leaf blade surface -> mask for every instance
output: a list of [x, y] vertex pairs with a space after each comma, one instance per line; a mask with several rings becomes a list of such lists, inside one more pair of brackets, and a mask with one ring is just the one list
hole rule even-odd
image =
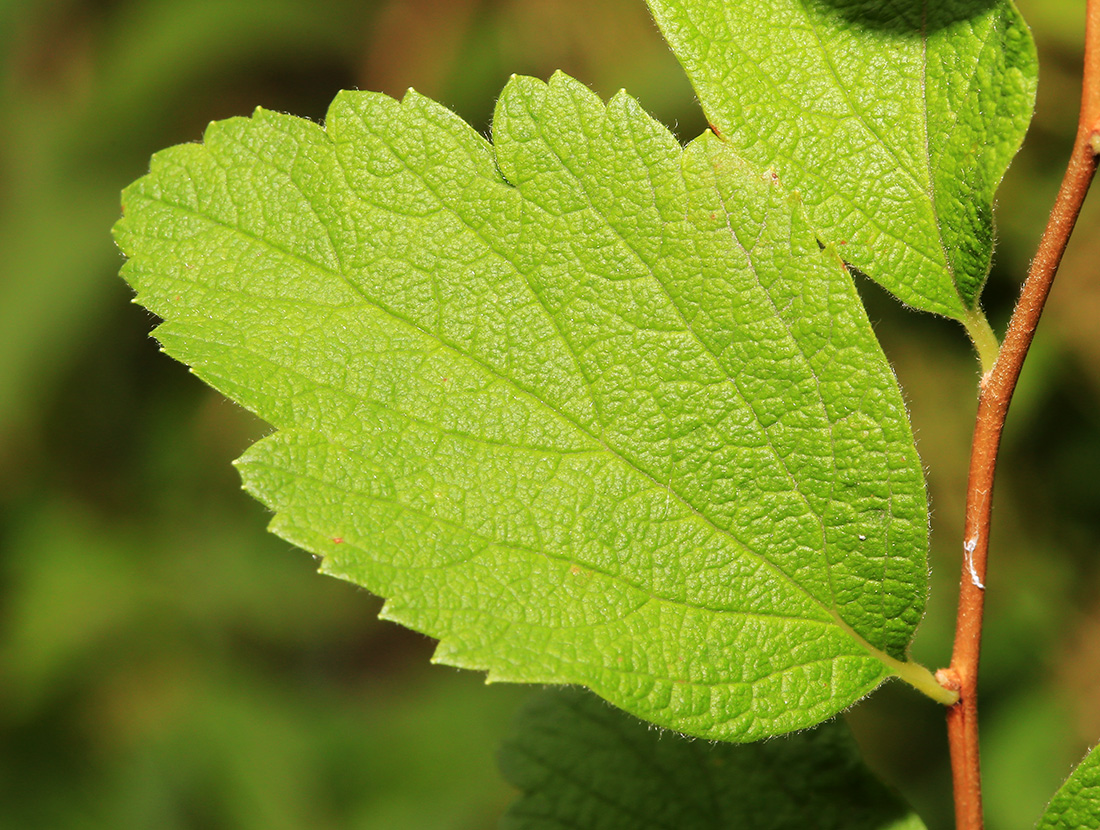
[[638, 715], [687, 733], [742, 741], [809, 725], [848, 705], [897, 669], [924, 607], [926, 519], [923, 479], [898, 390], [840, 260], [819, 246], [796, 201], [709, 135], [682, 149], [625, 94], [605, 105], [574, 81], [558, 74], [550, 83], [514, 78], [498, 102], [492, 146], [446, 109], [412, 93], [402, 103], [377, 94], [343, 93], [323, 127], [267, 112], [210, 126], [203, 145], [176, 147], [155, 157], [151, 174], [128, 189], [118, 235], [139, 302], [167, 321], [156, 331], [164, 349], [278, 429], [238, 462], [247, 489], [275, 511], [274, 532], [324, 558], [322, 569], [388, 598], [383, 615], [440, 639], [436, 660], [488, 671], [491, 680], [582, 684]]

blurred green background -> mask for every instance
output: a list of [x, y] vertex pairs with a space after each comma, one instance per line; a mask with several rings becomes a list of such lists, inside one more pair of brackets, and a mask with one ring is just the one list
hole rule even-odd
[[[0, 828], [489, 828], [511, 796], [495, 771], [494, 752], [527, 689], [484, 685], [479, 675], [429, 665], [432, 642], [375, 619], [380, 601], [349, 585], [315, 574], [312, 558], [264, 532], [265, 509], [242, 494], [230, 461], [268, 429], [159, 353], [147, 334], [156, 321], [129, 301], [110, 234], [121, 188], [145, 172], [151, 153], [173, 143], [199, 140], [205, 122], [265, 107], [320, 119], [337, 89], [355, 87], [401, 94], [409, 85], [440, 100], [485, 132], [495, 96], [512, 71], [545, 77], [560, 67], [608, 97], [623, 86], [686, 140], [704, 127], [689, 88], [638, 0], [0, 0]], [[982, 699], [987, 805], [991, 830], [1031, 826], [1054, 789], [1100, 730], [1100, 213], [1095, 198], [1082, 217], [1010, 417], [996, 502]], [[960, 329], [944, 321], [906, 312], [870, 285], [862, 285], [875, 324], [906, 390], [933, 498], [933, 591], [915, 656], [934, 667], [948, 661], [959, 563], [963, 494], [977, 373]], [[1076, 121], [1084, 7], [1080, 0], [1031, 0], [1020, 4], [1040, 43], [1042, 67], [1037, 122], [999, 197], [1000, 245], [985, 305], [1001, 330], [1060, 177]], [[942, 712], [913, 692], [892, 683], [848, 714], [873, 766], [916, 805], [934, 830], [952, 825]]]

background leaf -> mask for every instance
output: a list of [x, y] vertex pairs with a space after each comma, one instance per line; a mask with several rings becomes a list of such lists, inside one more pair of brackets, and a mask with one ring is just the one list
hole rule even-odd
[[1055, 795], [1038, 825], [1038, 830], [1073, 830], [1100, 826], [1100, 752], [1093, 748]]
[[544, 830], [579, 827], [594, 830], [619, 828], [697, 830], [724, 830], [743, 827], [755, 830], [887, 830], [923, 830], [920, 819], [864, 767], [854, 740], [842, 722], [830, 721], [811, 730], [765, 742], [739, 745], [693, 741], [672, 733], [660, 732], [578, 690], [548, 690], [532, 698], [520, 712], [499, 757], [504, 776], [522, 792], [502, 821], [501, 830]]
[[822, 251], [789, 197], [706, 135], [686, 150], [624, 94], [607, 105], [562, 74], [549, 83], [514, 78], [498, 101], [493, 147], [444, 108], [412, 93], [401, 103], [377, 94], [341, 94], [324, 127], [267, 112], [210, 126], [204, 143], [158, 153], [151, 174], [127, 191], [118, 237], [139, 302], [167, 320], [157, 333], [166, 350], [279, 429], [240, 460], [245, 485], [275, 510], [274, 531], [325, 558], [324, 569], [388, 598], [383, 615], [441, 639], [437, 660], [488, 671], [494, 680], [581, 683], [647, 719], [702, 736], [747, 740], [817, 723], [865, 694], [890, 673], [927, 672], [903, 662], [924, 601], [926, 513], [923, 480], [896, 383], [877, 346], [849, 277], [832, 251]]
[[712, 126], [746, 158], [775, 169], [786, 187], [798, 191], [822, 240], [837, 244], [843, 258], [912, 306], [959, 319], [971, 327], [983, 325], [977, 306], [993, 252], [992, 196], [1025, 133], [1034, 101], [1037, 67], [1032, 40], [1013, 4], [1000, 0], [900, 0], [882, 5], [846, 0], [771, 0], [763, 4], [648, 0], [656, 20], [686, 70]]

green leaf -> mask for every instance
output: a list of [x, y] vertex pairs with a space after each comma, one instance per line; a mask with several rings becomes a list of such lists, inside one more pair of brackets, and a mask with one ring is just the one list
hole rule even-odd
[[1053, 797], [1038, 825], [1038, 830], [1080, 830], [1084, 828], [1100, 827], [1100, 752], [1094, 747]]
[[116, 233], [138, 301], [166, 321], [156, 332], [165, 350], [278, 429], [238, 462], [246, 487], [276, 512], [271, 530], [323, 558], [322, 569], [387, 598], [383, 616], [440, 639], [437, 661], [489, 671], [489, 680], [582, 684], [634, 714], [686, 733], [743, 741], [812, 725], [846, 707], [894, 673], [943, 696], [927, 670], [904, 661], [926, 591], [926, 503], [922, 472], [897, 386], [838, 256], [820, 248], [796, 201], [708, 133], [685, 149], [623, 93], [604, 106], [589, 90], [559, 73], [549, 83], [514, 77], [498, 101], [491, 145], [449, 111], [412, 92], [401, 102], [373, 93], [341, 93], [323, 126], [266, 111], [211, 125], [202, 144], [176, 147], [154, 156], [151, 174], [128, 188]]
[[501, 830], [548, 830], [552, 828], [717, 830], [742, 827], [757, 830], [922, 830], [924, 823], [894, 794], [878, 781], [861, 762], [858, 748], [843, 722], [833, 721], [811, 730], [771, 741], [742, 745], [700, 742], [660, 732], [578, 690], [550, 690], [533, 698], [517, 717], [512, 736], [503, 746], [500, 761], [504, 776], [522, 792], [501, 822]]
[[853, 0], [768, 0], [762, 3], [647, 0], [658, 24], [687, 72], [710, 123], [741, 155], [776, 171], [785, 186], [801, 193], [807, 214], [824, 241], [836, 244], [845, 260], [914, 307], [960, 319], [973, 331], [988, 327], [977, 305], [990, 266], [993, 244], [992, 202], [995, 190], [1023, 138], [1033, 106], [1037, 74], [1035, 47], [1023, 20], [1009, 0], [897, 0], [885, 4]]

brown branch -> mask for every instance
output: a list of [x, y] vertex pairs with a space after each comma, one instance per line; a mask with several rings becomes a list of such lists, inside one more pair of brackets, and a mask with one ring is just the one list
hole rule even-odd
[[960, 692], [960, 700], [948, 709], [947, 720], [954, 788], [957, 830], [979, 830], [983, 827], [977, 713], [977, 678], [984, 606], [986, 569], [995, 468], [1007, 410], [1049, 291], [1097, 166], [1097, 156], [1100, 152], [1100, 0], [1088, 0], [1082, 106], [1078, 129], [1070, 161], [995, 364], [982, 379], [970, 461], [963, 549], [963, 562], [954, 648], [950, 668], [937, 673], [943, 684]]

